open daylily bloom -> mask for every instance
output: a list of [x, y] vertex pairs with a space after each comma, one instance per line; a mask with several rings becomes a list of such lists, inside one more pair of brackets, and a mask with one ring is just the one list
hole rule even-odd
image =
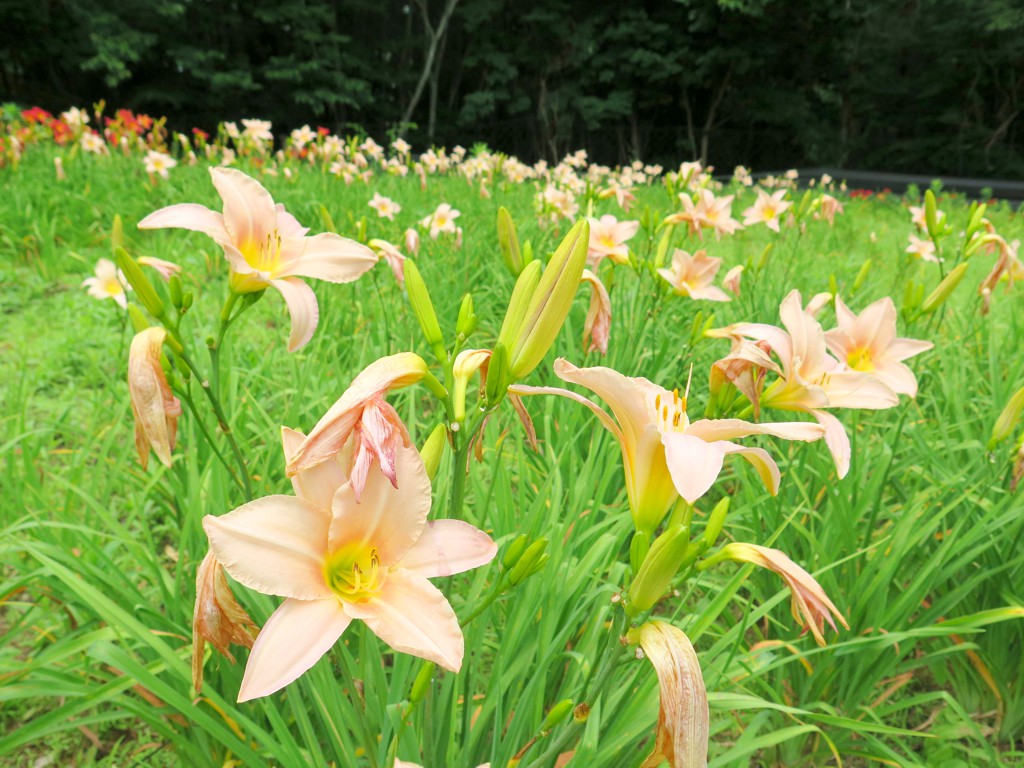
[[429, 228], [430, 238], [436, 240], [441, 233], [456, 234], [457, 230], [455, 220], [461, 215], [460, 211], [452, 208], [450, 204], [445, 203], [441, 203], [432, 214], [422, 219], [420, 223], [422, 227]]
[[390, 199], [379, 194], [379, 192], [375, 192], [373, 198], [369, 201], [368, 205], [376, 211], [379, 217], [388, 219], [393, 221], [395, 214], [401, 212], [401, 206]]
[[923, 239], [919, 238], [914, 235], [909, 235], [909, 241], [910, 243], [905, 250], [905, 252], [915, 257], [927, 262], [938, 263], [941, 261], [936, 255], [936, 251], [935, 244], [929, 239]]
[[[257, 591], [286, 598], [262, 628], [249, 657], [238, 698], [240, 702], [274, 693], [304, 673], [336, 642], [352, 620], [360, 619], [391, 648], [426, 659], [456, 673], [461, 667], [465, 643], [456, 616], [445, 597], [428, 579], [455, 574], [486, 564], [495, 556], [496, 546], [488, 535], [464, 522], [453, 520], [426, 521], [431, 504], [431, 487], [422, 460], [415, 448], [401, 447], [396, 454], [397, 488], [379, 471], [370, 471], [361, 502], [356, 502], [353, 489], [338, 461], [326, 462], [294, 478], [297, 496], [270, 496], [252, 501], [221, 517], [206, 516], [203, 522], [213, 554], [235, 580]], [[299, 446], [303, 435], [286, 429], [283, 433], [286, 455]]]
[[677, 294], [696, 299], [724, 302], [732, 300], [726, 293], [712, 284], [721, 266], [722, 259], [707, 256], [703, 249], [692, 255], [680, 249], [676, 249], [673, 254], [671, 269], [665, 268], [658, 269], [658, 274], [669, 283]]
[[161, 327], [152, 327], [139, 332], [133, 339], [129, 350], [128, 383], [132, 409], [135, 421], [135, 442], [141, 465], [145, 471], [148, 465], [150, 448], [167, 468], [171, 466], [171, 454], [176, 441], [177, 421], [182, 411], [180, 402], [172, 393], [160, 362], [161, 350], [167, 331]]
[[769, 228], [776, 232], [780, 232], [780, 215], [791, 207], [792, 203], [784, 200], [787, 190], [783, 188], [770, 195], [762, 189], [758, 188], [758, 198], [754, 205], [744, 211], [744, 226], [749, 226], [754, 224], [763, 223]]
[[146, 172], [150, 174], [157, 174], [164, 178], [169, 178], [169, 170], [177, 166], [177, 161], [169, 155], [155, 150], [149, 150], [144, 159], [144, 164]]
[[897, 394], [904, 394], [914, 397], [917, 391], [917, 381], [912, 371], [902, 361], [928, 350], [935, 346], [930, 342], [896, 337], [897, 311], [891, 298], [886, 297], [871, 304], [858, 315], [852, 312], [837, 295], [836, 310], [837, 328], [826, 332], [826, 342], [830, 351], [850, 369], [873, 374]]
[[761, 406], [809, 413], [824, 427], [826, 444], [833, 455], [840, 478], [845, 476], [849, 469], [850, 451], [849, 438], [838, 419], [822, 409], [829, 408], [849, 408], [882, 409], [895, 406], [898, 402], [898, 396], [881, 380], [869, 373], [846, 369], [827, 352], [825, 333], [818, 322], [803, 308], [799, 291], [793, 290], [780, 305], [780, 315], [786, 330], [765, 324], [741, 323], [729, 327], [730, 334], [766, 342], [782, 362], [781, 376], [764, 391], [761, 398]]
[[672, 223], [686, 222], [691, 233], [702, 237], [702, 230], [706, 228], [714, 229], [717, 238], [724, 234], [732, 234], [743, 226], [731, 216], [731, 206], [735, 195], [730, 195], [716, 198], [713, 192], [706, 188], [701, 188], [697, 190], [697, 203], [686, 193], [680, 193], [679, 198], [683, 205], [685, 211], [667, 216], [666, 221]]
[[721, 471], [725, 455], [737, 453], [753, 465], [771, 494], [777, 493], [780, 475], [774, 460], [762, 449], [742, 446], [729, 440], [756, 434], [767, 434], [785, 439], [812, 441], [823, 436], [824, 430], [816, 424], [798, 422], [767, 424], [753, 424], [737, 419], [701, 420], [691, 423], [686, 413], [686, 399], [643, 378], [632, 378], [606, 367], [578, 368], [559, 358], [554, 365], [555, 374], [564, 380], [590, 389], [608, 403], [614, 415], [614, 419], [591, 400], [568, 390], [551, 387], [512, 386], [508, 391], [518, 395], [555, 394], [567, 397], [588, 407], [619, 441], [622, 452], [630, 508], [637, 529], [652, 534], [679, 496], [692, 504], [709, 490]]
[[660, 692], [660, 708], [654, 748], [640, 768], [656, 768], [665, 761], [673, 768], [706, 768], [709, 739], [710, 716], [705, 685], [696, 652], [684, 632], [664, 621], [655, 620], [646, 623], [638, 629], [638, 642], [646, 658], [650, 660], [658, 677]]
[[589, 217], [590, 234], [587, 258], [588, 264], [591, 268], [596, 268], [605, 257], [610, 258], [616, 264], [627, 264], [629, 249], [626, 244], [638, 231], [640, 224], [639, 220], [618, 221], [613, 215], [603, 215], [600, 219]]
[[111, 260], [102, 258], [97, 261], [94, 277], [86, 278], [81, 285], [88, 288], [88, 295], [101, 300], [112, 299], [123, 308], [127, 308], [127, 299], [125, 293], [130, 287], [124, 275]]
[[404, 424], [384, 397], [389, 390], [417, 383], [427, 372], [426, 363], [416, 354], [407, 352], [384, 357], [372, 363], [356, 376], [349, 387], [314, 427], [307, 438], [293, 451], [289, 452], [286, 473], [290, 478], [339, 454], [351, 438], [353, 442], [349, 467], [355, 499], [359, 501], [371, 465], [376, 461], [384, 474], [394, 485], [398, 482], [395, 458], [399, 449], [410, 445], [410, 437]]
[[607, 354], [610, 334], [611, 318], [611, 308], [610, 297], [606, 288], [599, 278], [589, 270], [584, 270], [582, 274], [582, 281], [590, 285], [591, 289], [591, 299], [584, 327], [583, 341], [584, 351], [588, 353], [596, 349], [603, 355]]
[[791, 609], [794, 619], [812, 633], [819, 647], [826, 644], [823, 634], [825, 622], [838, 632], [833, 615], [845, 629], [849, 629], [847, 622], [815, 579], [804, 569], [779, 550], [747, 543], [732, 542], [708, 559], [709, 563], [727, 560], [751, 563], [772, 570], [782, 578], [791, 589], [792, 597]]
[[628, 213], [632, 205], [637, 200], [631, 188], [615, 183], [611, 183], [609, 187], [603, 190], [598, 194], [599, 198], [604, 199], [614, 196], [618, 204], [624, 213]]
[[246, 612], [236, 601], [225, 576], [223, 568], [210, 552], [206, 554], [197, 571], [197, 594], [193, 620], [193, 641], [192, 664], [193, 687], [196, 692], [201, 692], [203, 683], [203, 658], [206, 642], [212, 643], [215, 648], [233, 664], [234, 658], [230, 651], [231, 644], [252, 648], [254, 640], [259, 629]]
[[197, 204], [179, 204], [163, 208], [145, 217], [138, 225], [141, 229], [180, 228], [202, 232], [212, 237], [223, 250], [230, 266], [230, 286], [235, 293], [259, 292], [271, 286], [283, 295], [291, 316], [292, 326], [288, 349], [293, 352], [305, 345], [313, 335], [318, 322], [318, 307], [315, 294], [299, 277], [309, 277], [340, 283], [353, 282], [377, 262], [375, 254], [365, 246], [332, 233], [307, 237], [308, 229], [303, 227], [279, 205], [275, 205], [269, 193], [259, 182], [239, 171], [227, 168], [210, 168], [212, 180], [224, 203], [223, 213], [217, 213]]

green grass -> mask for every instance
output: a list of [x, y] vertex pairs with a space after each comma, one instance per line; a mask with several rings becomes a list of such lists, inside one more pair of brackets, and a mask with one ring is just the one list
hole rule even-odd
[[[41, 758], [78, 765], [383, 765], [420, 661], [390, 651], [369, 632], [353, 625], [333, 652], [283, 693], [241, 706], [234, 703], [243, 668], [213, 654], [201, 699], [191, 691], [189, 668], [195, 568], [207, 549], [199, 520], [235, 509], [244, 499], [186, 414], [172, 469], [138, 467], [125, 375], [131, 327], [113, 302], [96, 302], [80, 286], [98, 258], [110, 256], [112, 218], [124, 218], [127, 250], [179, 262], [196, 302], [182, 329], [198, 345], [214, 330], [228, 275], [219, 249], [201, 233], [137, 231], [134, 224], [157, 207], [183, 201], [220, 207], [205, 167], [178, 166], [167, 180], [151, 186], [137, 157], [66, 157], [67, 182], [53, 182], [52, 149], [30, 148], [17, 169], [0, 169], [0, 371], [0, 762], [26, 766]], [[995, 291], [990, 314], [980, 315], [975, 290], [993, 260], [978, 254], [952, 298], [938, 313], [901, 326], [901, 336], [933, 340], [936, 349], [913, 361], [921, 392], [890, 411], [839, 412], [853, 442], [853, 469], [839, 482], [825, 447], [763, 439], [784, 472], [779, 496], [770, 497], [745, 466], [731, 462], [711, 493], [696, 506], [696, 531], [720, 496], [733, 497], [725, 537], [776, 546], [815, 575], [851, 624], [821, 650], [794, 623], [778, 578], [730, 563], [690, 578], [656, 611], [687, 631], [699, 654], [711, 700], [711, 766], [933, 765], [1014, 766], [1024, 759], [1024, 625], [1011, 609], [1024, 603], [1024, 503], [1009, 490], [1009, 447], [986, 451], [989, 432], [1005, 401], [1024, 381], [1019, 287]], [[397, 755], [428, 767], [504, 765], [535, 737], [524, 767], [561, 737], [579, 765], [637, 766], [650, 749], [658, 708], [654, 672], [628, 652], [586, 723], [538, 732], [548, 710], [563, 698], [576, 698], [607, 637], [614, 595], [627, 585], [630, 526], [618, 446], [587, 410], [558, 398], [531, 398], [527, 404], [542, 442], [534, 454], [511, 408], [503, 408], [486, 430], [481, 461], [471, 463], [466, 518], [505, 545], [520, 533], [550, 539], [547, 568], [501, 598], [466, 628], [467, 660], [461, 675], [439, 674], [402, 734]], [[557, 385], [550, 363], [556, 355], [683, 388], [692, 367], [691, 418], [704, 412], [709, 364], [729, 351], [727, 342], [692, 338], [693, 314], [713, 312], [716, 327], [741, 320], [778, 323], [778, 302], [794, 287], [808, 297], [834, 284], [855, 311], [888, 294], [901, 307], [906, 279], [937, 285], [937, 266], [907, 263], [902, 252], [911, 226], [902, 200], [849, 200], [834, 227], [808, 219], [806, 231], [753, 229], [702, 246], [729, 265], [748, 264], [740, 298], [716, 305], [665, 295], [650, 276], [616, 266], [611, 287], [613, 318], [610, 355], [583, 354], [579, 345], [588, 302], [582, 290], [553, 350], [527, 383]], [[312, 343], [294, 355], [284, 351], [289, 322], [281, 297], [270, 291], [235, 328], [225, 353], [226, 399], [258, 496], [288, 491], [278, 440], [280, 424], [308, 430], [367, 363], [407, 349], [431, 359], [406, 299], [383, 263], [352, 286], [315, 283], [322, 319]], [[492, 346], [514, 281], [502, 264], [495, 233], [497, 207], [504, 204], [539, 255], [554, 249], [560, 237], [536, 222], [533, 185], [493, 184], [489, 200], [457, 176], [431, 177], [424, 193], [413, 176], [349, 186], [313, 167], [262, 180], [274, 197], [316, 233], [323, 204], [343, 234], [353, 235], [375, 189], [404, 206], [395, 223], [370, 218], [366, 235], [401, 243], [401, 233], [444, 200], [463, 212], [464, 248], [427, 238], [416, 260], [450, 336], [463, 294], [471, 291], [481, 323], [469, 346]], [[419, 444], [442, 416], [426, 388], [413, 387], [390, 397]], [[499, 575], [496, 563], [441, 584], [463, 618]], [[639, 189], [636, 214], [657, 223], [675, 207], [662, 185]], [[1021, 235], [1021, 217], [999, 204], [988, 215], [1008, 241]], [[237, 595], [260, 624], [276, 601], [238, 587]], [[435, 513], [444, 516], [452, 466], [447, 456], [435, 481]], [[651, 256], [661, 235], [642, 229], [629, 245], [642, 259]], [[958, 232], [966, 222], [966, 203], [946, 196], [941, 202]], [[599, 201], [593, 213], [623, 216], [612, 201]], [[852, 287], [866, 258], [874, 265], [856, 292]], [[743, 191], [734, 214], [753, 202]], [[764, 269], [754, 267], [772, 243]]]

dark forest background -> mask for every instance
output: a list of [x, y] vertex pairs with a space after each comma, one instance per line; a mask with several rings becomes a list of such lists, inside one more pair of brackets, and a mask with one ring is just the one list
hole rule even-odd
[[738, 162], [762, 170], [811, 165], [1008, 178], [1024, 176], [1024, 0], [666, 0], [638, 2], [599, 0], [249, 0], [243, 2], [195, 0], [0, 0], [0, 100], [58, 110], [99, 101], [167, 117], [178, 131], [251, 116], [272, 120], [277, 134], [308, 122], [342, 132], [361, 128], [380, 139], [400, 132], [416, 146], [484, 143], [527, 160], [556, 157], [583, 146], [594, 160], [616, 164], [633, 158], [672, 164], [698, 157], [728, 171]]

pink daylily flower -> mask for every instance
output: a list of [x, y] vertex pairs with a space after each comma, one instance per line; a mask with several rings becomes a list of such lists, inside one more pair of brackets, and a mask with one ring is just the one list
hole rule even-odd
[[602, 281], [590, 270], [584, 269], [581, 280], [591, 286], [591, 299], [584, 326], [583, 345], [586, 353], [596, 350], [603, 355], [607, 354], [610, 334], [611, 320], [611, 304], [608, 292]]
[[319, 313], [315, 293], [299, 278], [308, 277], [340, 283], [352, 282], [376, 264], [377, 258], [368, 247], [330, 232], [308, 237], [306, 229], [280, 205], [276, 205], [267, 190], [256, 180], [237, 170], [226, 168], [210, 168], [212, 180], [224, 203], [223, 213], [217, 213], [197, 204], [179, 204], [163, 208], [145, 217], [138, 225], [141, 229], [180, 228], [206, 233], [222, 248], [229, 263], [231, 289], [238, 294], [261, 291], [271, 286], [281, 293], [288, 307], [292, 324], [288, 347], [289, 351], [296, 351], [310, 340], [317, 326]]
[[712, 284], [722, 264], [722, 259], [707, 256], [703, 249], [692, 255], [680, 249], [676, 249], [673, 254], [672, 267], [658, 269], [658, 274], [672, 286], [676, 294], [698, 299], [722, 302], [727, 302], [731, 300], [726, 293]]
[[290, 477], [337, 456], [352, 441], [348, 472], [351, 476], [355, 499], [360, 500], [370, 467], [376, 462], [386, 477], [397, 487], [395, 460], [399, 448], [410, 445], [411, 439], [404, 424], [384, 397], [389, 390], [411, 385], [427, 374], [426, 363], [417, 355], [407, 352], [384, 357], [372, 363], [363, 370], [296, 449], [289, 454], [286, 472]]
[[826, 332], [826, 342], [829, 349], [848, 369], [872, 374], [888, 386], [893, 392], [914, 397], [917, 392], [917, 381], [912, 371], [902, 361], [933, 348], [932, 342], [897, 337], [897, 311], [891, 298], [885, 297], [868, 306], [857, 316], [836, 296], [836, 310], [837, 328]]
[[745, 268], [744, 265], [737, 265], [728, 270], [722, 282], [725, 288], [736, 296], [740, 296], [742, 274]]
[[555, 374], [565, 381], [581, 385], [598, 394], [611, 408], [614, 419], [588, 398], [562, 388], [515, 385], [508, 390], [517, 395], [554, 394], [567, 397], [588, 407], [619, 441], [622, 452], [630, 507], [637, 529], [652, 534], [679, 496], [692, 504], [709, 490], [721, 471], [726, 455], [737, 453], [752, 464], [771, 493], [777, 493], [780, 474], [774, 461], [764, 449], [742, 446], [729, 440], [756, 434], [766, 434], [792, 440], [811, 441], [821, 438], [825, 431], [816, 424], [798, 422], [767, 424], [753, 424], [738, 419], [702, 420], [691, 423], [686, 413], [686, 397], [665, 389], [644, 378], [632, 378], [606, 367], [578, 368], [563, 359], [557, 359], [554, 366]]
[[379, 239], [371, 239], [368, 244], [370, 248], [376, 252], [381, 259], [385, 260], [392, 271], [399, 286], [404, 286], [404, 262], [406, 258], [394, 245], [386, 241]]
[[909, 235], [909, 244], [905, 250], [905, 252], [924, 261], [935, 263], [940, 263], [941, 260], [937, 257], [935, 245], [930, 239], [923, 239], [919, 238], [914, 235]]
[[456, 234], [457, 228], [454, 220], [461, 216], [461, 212], [452, 208], [450, 204], [441, 202], [432, 214], [422, 219], [420, 223], [423, 227], [428, 228], [431, 239], [436, 240], [441, 233]]
[[688, 193], [680, 193], [679, 197], [685, 211], [668, 216], [665, 220], [671, 223], [687, 223], [691, 234], [696, 234], [702, 238], [702, 229], [709, 228], [714, 230], [718, 239], [723, 234], [731, 234], [744, 227], [730, 215], [734, 194], [716, 198], [713, 192], [705, 187], [696, 191], [697, 199], [696, 203]]
[[394, 216], [402, 210], [400, 205], [389, 198], [382, 196], [379, 192], [375, 192], [373, 198], [369, 201], [368, 205], [376, 211], [379, 217], [388, 219], [394, 221]]
[[[456, 615], [442, 593], [427, 580], [462, 572], [489, 563], [497, 549], [490, 536], [466, 523], [454, 520], [426, 521], [431, 505], [431, 488], [423, 462], [415, 448], [401, 448], [397, 455], [398, 488], [393, 487], [381, 472], [371, 471], [360, 503], [338, 462], [328, 462], [294, 478], [297, 496], [269, 496], [250, 502], [222, 517], [206, 516], [203, 522], [214, 556], [235, 580], [257, 591], [286, 598], [264, 625], [250, 653], [238, 698], [239, 703], [271, 694], [298, 678], [330, 649], [353, 620], [361, 620], [392, 649], [424, 658], [456, 673], [461, 667], [465, 645]], [[285, 454], [301, 441], [302, 434], [284, 430]]]
[[754, 205], [744, 211], [744, 225], [749, 226], [753, 224], [763, 223], [769, 228], [776, 232], [780, 232], [780, 215], [791, 207], [792, 203], [784, 200], [787, 190], [783, 188], [770, 195], [762, 189], [758, 188], [758, 198]]
[[616, 264], [627, 264], [629, 248], [626, 242], [635, 236], [641, 223], [637, 220], [619, 221], [613, 216], [609, 214], [603, 216], [599, 219], [592, 217], [588, 218], [590, 226], [590, 238], [587, 259], [588, 265], [595, 270], [605, 256], [609, 258]]
[[139, 264], [150, 267], [157, 271], [165, 281], [169, 281], [172, 275], [177, 274], [181, 272], [181, 266], [171, 262], [154, 257], [145, 256], [141, 256], [136, 260]]

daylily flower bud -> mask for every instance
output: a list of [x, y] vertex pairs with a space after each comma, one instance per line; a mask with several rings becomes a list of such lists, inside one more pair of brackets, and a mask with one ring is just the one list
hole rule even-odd
[[942, 234], [939, 229], [939, 220], [937, 212], [937, 205], [935, 196], [932, 190], [928, 189], [925, 193], [924, 197], [926, 229], [929, 235], [933, 240], [938, 236]]
[[161, 350], [167, 331], [161, 327], [152, 327], [139, 332], [132, 341], [129, 353], [128, 374], [128, 383], [135, 423], [135, 443], [143, 469], [147, 468], [150, 447], [155, 452], [161, 462], [168, 468], [171, 464], [171, 454], [176, 440], [177, 420], [181, 413], [181, 403], [173, 396], [161, 363]]
[[511, 586], [516, 586], [530, 576], [542, 570], [550, 558], [546, 550], [549, 542], [546, 536], [536, 540], [527, 547], [509, 573], [509, 581]]
[[531, 298], [539, 283], [542, 270], [541, 262], [537, 261], [526, 265], [516, 281], [499, 334], [499, 340], [507, 349], [514, 340], [513, 335], [518, 329], [527, 311]]
[[502, 565], [505, 570], [509, 570], [516, 565], [529, 544], [529, 537], [525, 534], [521, 534], [510, 543], [502, 560]]
[[710, 515], [703, 536], [704, 543], [706, 547], [710, 547], [714, 545], [718, 538], [722, 530], [730, 505], [730, 497], [726, 496], [717, 503]]
[[523, 267], [524, 269], [535, 260], [532, 243], [529, 241], [525, 241], [522, 246], [522, 253]]
[[499, 341], [493, 349], [488, 365], [485, 394], [487, 404], [492, 407], [500, 403], [507, 393], [508, 357], [506, 347]]
[[634, 576], [638, 573], [646, 557], [650, 547], [650, 538], [646, 532], [637, 530], [634, 534], [630, 542], [630, 559], [631, 569]]
[[465, 403], [469, 380], [482, 367], [486, 365], [491, 355], [490, 350], [468, 349], [459, 353], [454, 362], [453, 367], [454, 388], [452, 394], [454, 422], [462, 422], [465, 418]]
[[432, 482], [435, 477], [447, 443], [447, 432], [445, 424], [438, 424], [428, 437], [420, 451], [428, 477]]
[[941, 306], [949, 297], [962, 280], [969, 265], [965, 261], [953, 269], [928, 296], [921, 305], [921, 314], [928, 314], [933, 312]]
[[508, 209], [501, 205], [498, 211], [497, 220], [498, 240], [504, 262], [512, 274], [518, 276], [522, 271], [524, 264], [514, 223]]
[[686, 554], [689, 547], [689, 526], [675, 525], [667, 528], [652, 544], [629, 590], [629, 608], [634, 612], [647, 611], [665, 594]]
[[656, 252], [654, 263], [655, 268], [659, 268], [664, 266], [670, 246], [675, 227], [672, 223], [665, 225], [664, 232], [659, 242]]
[[115, 254], [118, 248], [124, 248], [124, 235], [122, 219], [118, 213], [114, 217], [112, 226], [111, 237], [112, 248]]
[[172, 305], [179, 309], [181, 308], [183, 299], [183, 292], [180, 277], [176, 274], [172, 274], [168, 281], [168, 289], [170, 298]]
[[[851, 289], [851, 294], [856, 293], [866, 279], [872, 267], [873, 263], [871, 259], [867, 259], [862, 266], [857, 275]], [[838, 294], [838, 290], [833, 293]]]
[[420, 246], [420, 237], [418, 231], [413, 228], [408, 228], [404, 234], [405, 250], [413, 255], [418, 255]]
[[203, 681], [203, 659], [205, 643], [209, 642], [233, 664], [235, 660], [228, 647], [233, 643], [251, 649], [259, 629], [246, 612], [236, 601], [225, 576], [223, 567], [209, 551], [198, 568], [196, 577], [197, 593], [193, 619], [193, 641], [192, 666], [193, 688], [197, 693], [201, 692]]
[[464, 340], [471, 336], [477, 326], [478, 319], [474, 311], [474, 303], [471, 295], [467, 293], [464, 297], [460, 309], [456, 326], [456, 331], [460, 338], [460, 340]]
[[134, 331], [138, 333], [150, 327], [149, 323], [145, 316], [139, 307], [133, 303], [128, 303], [128, 315]]
[[1024, 410], [1024, 388], [1021, 388], [1012, 396], [998, 418], [993, 428], [988, 445], [988, 450], [993, 450], [998, 443], [1008, 438], [1016, 427]]
[[987, 204], [983, 203], [979, 204], [975, 200], [971, 205], [969, 212], [968, 223], [966, 230], [966, 236], [969, 238], [980, 229], [984, 227], [984, 218], [987, 208]]
[[424, 662], [415, 678], [410, 690], [409, 699], [410, 703], [416, 704], [423, 699], [428, 691], [437, 665], [433, 662]]
[[319, 215], [325, 231], [337, 234], [337, 229], [329, 212], [325, 206], [321, 204], [319, 207]]
[[411, 306], [427, 342], [434, 352], [440, 362], [446, 362], [446, 353], [443, 343], [443, 338], [431, 300], [425, 284], [414, 262], [410, 260], [406, 260], [404, 267], [405, 284]]
[[534, 292], [522, 322], [515, 333], [515, 340], [509, 348], [510, 358], [510, 377], [516, 381], [522, 379], [540, 363], [553, 343], [569, 311], [586, 262], [589, 239], [589, 224], [582, 219], [568, 233], [550, 260]]
[[654, 768], [667, 759], [672, 768], [706, 768], [709, 737], [709, 711], [705, 686], [698, 659], [691, 643], [682, 631], [665, 622], [659, 620], [646, 623], [638, 630], [632, 630], [629, 637], [639, 644], [644, 654], [654, 666], [660, 685], [660, 711], [653, 751], [642, 764], [640, 768]]
[[573, 699], [564, 699], [552, 707], [542, 724], [540, 729], [541, 733], [545, 733], [551, 730], [565, 720], [573, 710], [574, 704]]
[[122, 248], [116, 248], [115, 253], [115, 258], [119, 267], [136, 293], [144, 308], [152, 315], [157, 318], [163, 317], [165, 310], [163, 303], [152, 284], [136, 261]]

